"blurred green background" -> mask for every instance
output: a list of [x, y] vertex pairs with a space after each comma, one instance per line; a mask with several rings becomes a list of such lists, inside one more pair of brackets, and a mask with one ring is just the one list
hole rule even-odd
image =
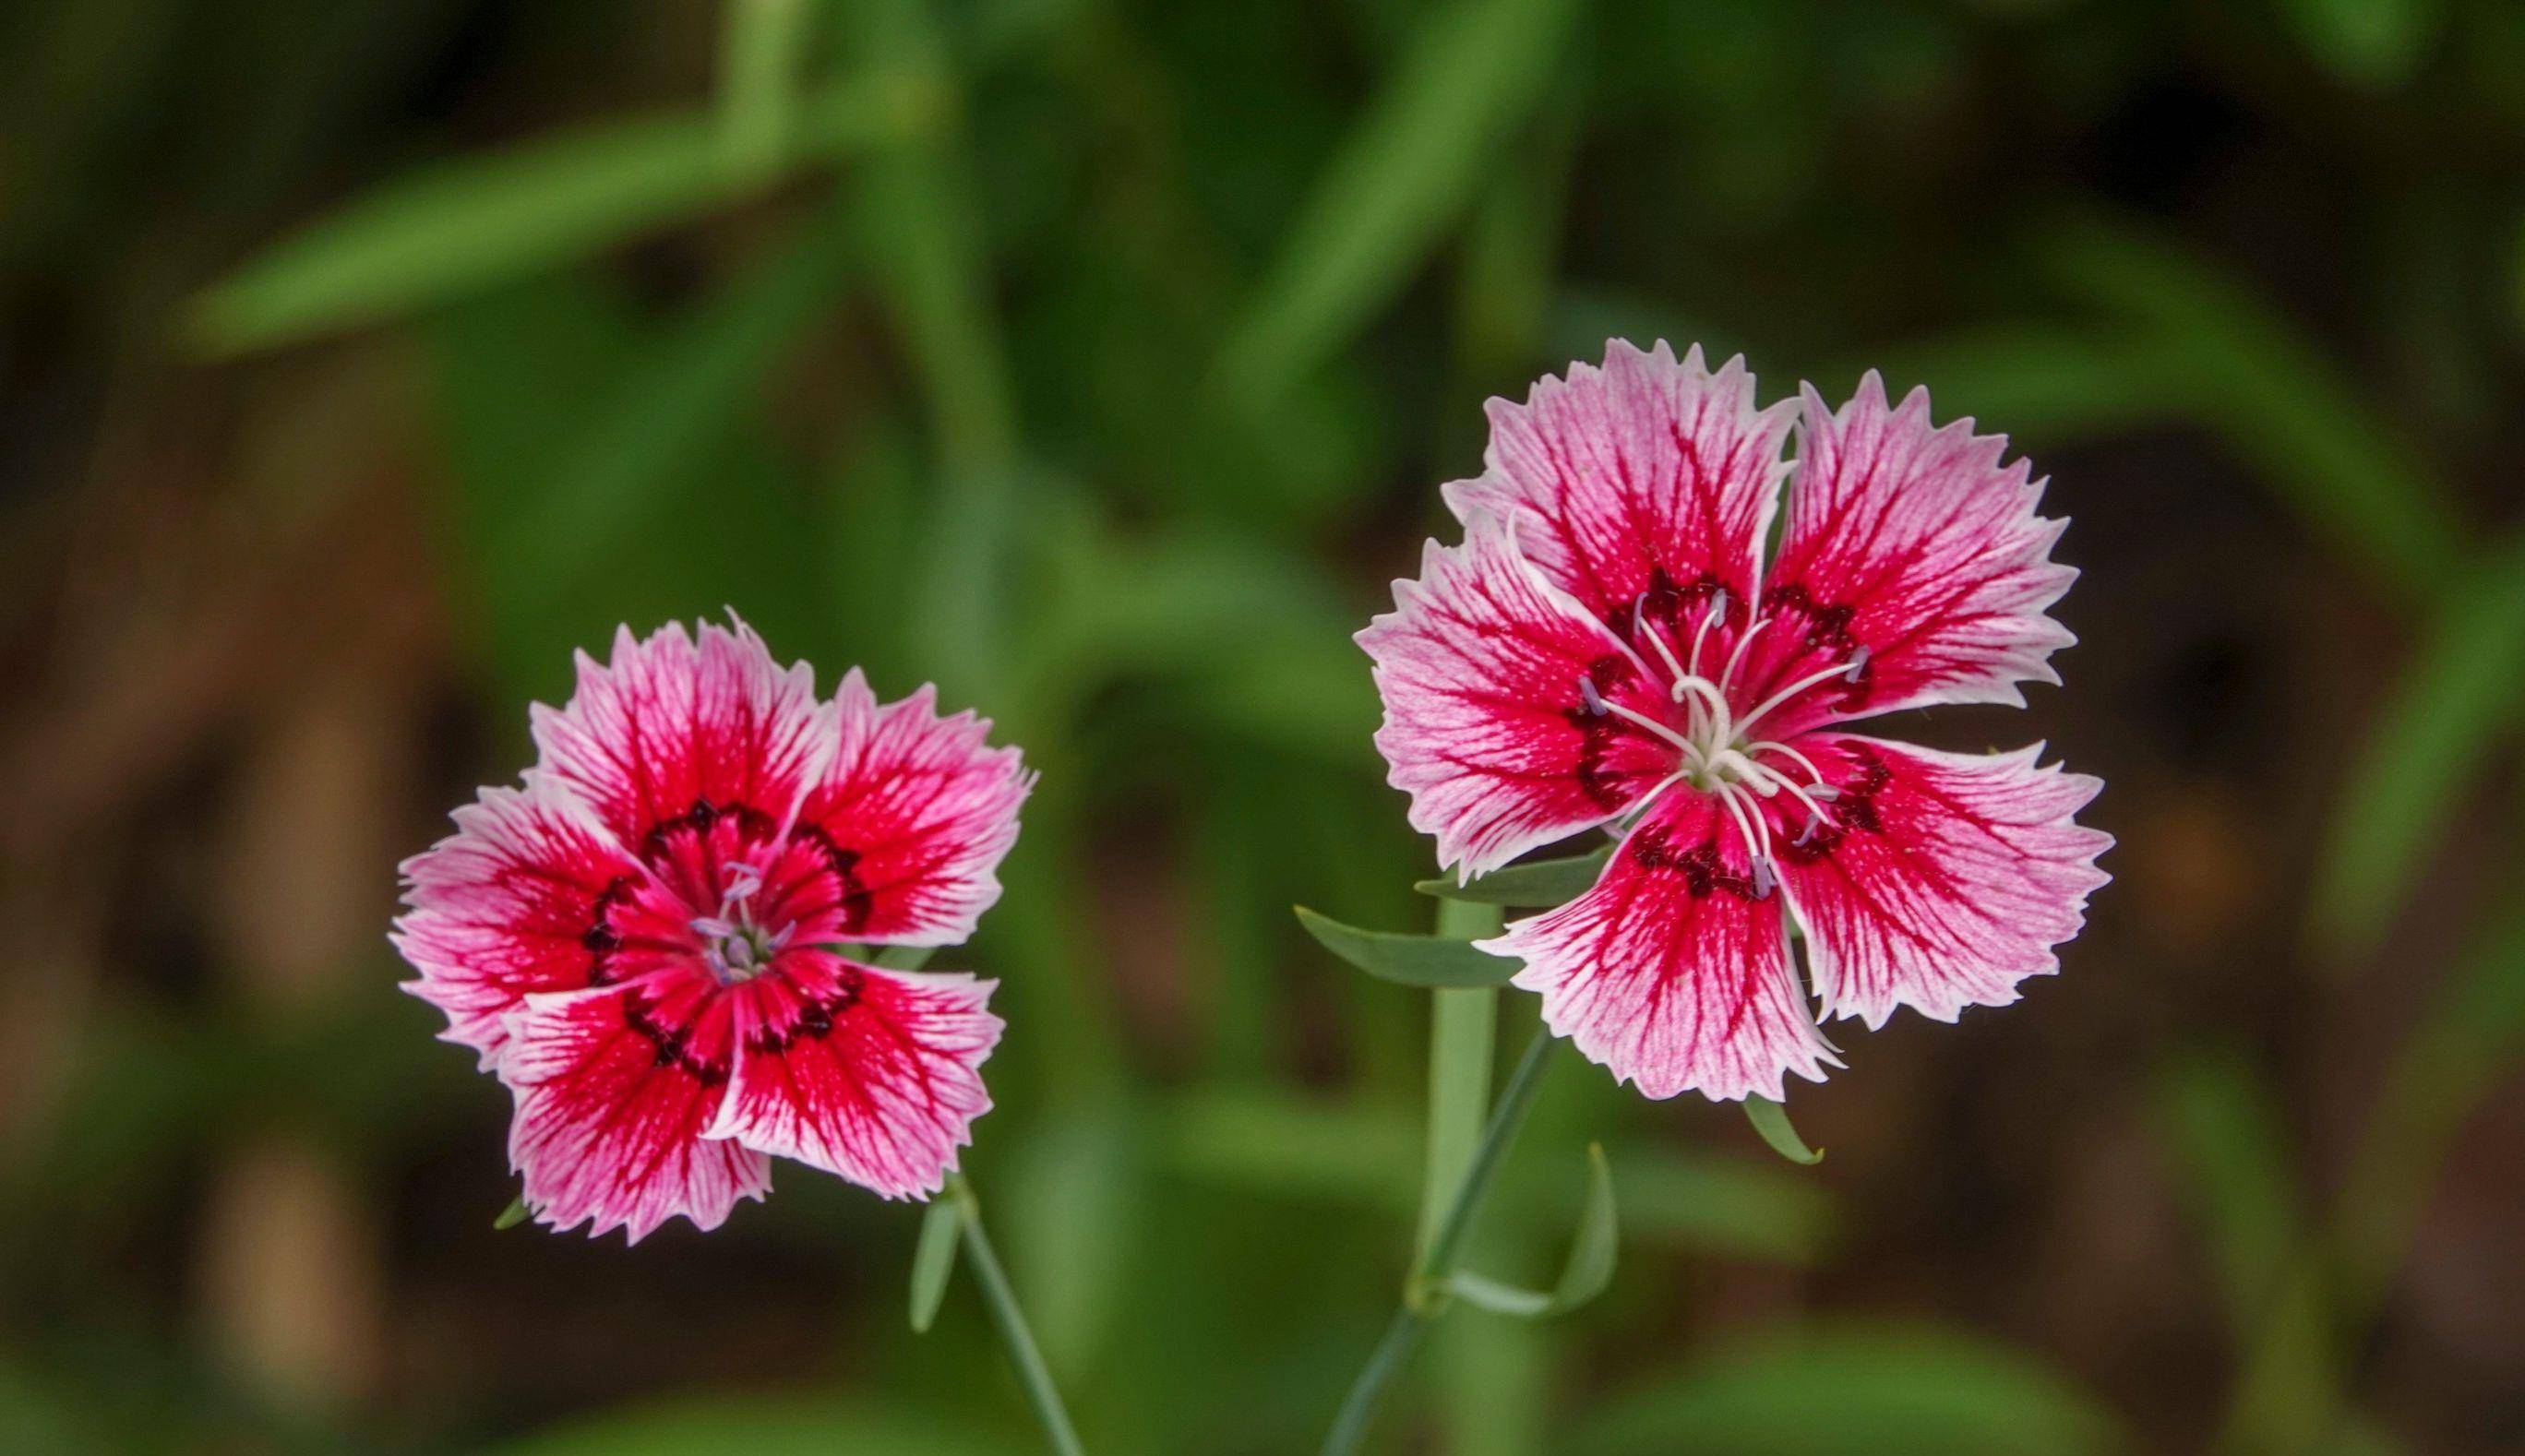
[[1043, 772], [999, 907], [949, 964], [1000, 975], [1010, 1029], [969, 1167], [1094, 1450], [1253, 1454], [1310, 1448], [1392, 1306], [1416, 1197], [1425, 997], [1341, 969], [1294, 925], [1296, 900], [1362, 925], [1425, 929], [1430, 859], [1368, 746], [1376, 706], [1353, 632], [1444, 523], [1436, 484], [1479, 469], [1483, 401], [1628, 336], [1748, 352], [1769, 398], [1877, 366], [2032, 453], [2084, 578], [2061, 611], [2083, 640], [2031, 708], [1906, 715], [1895, 732], [1971, 750], [2036, 740], [2109, 785], [2089, 817], [2121, 839], [2089, 931], [2018, 1007], [1841, 1036], [1852, 1069], [1792, 1098], [1819, 1169], [1774, 1158], [1731, 1107], [1640, 1101], [1571, 1056], [1554, 1067], [1479, 1252], [1503, 1276], [1548, 1276], [1580, 1195], [1587, 1140], [1607, 1142], [1623, 1212], [1622, 1267], [1607, 1299], [1551, 1325], [1452, 1315], [1378, 1434], [1386, 1449], [1436, 1452], [2491, 1452], [2525, 1443], [2525, 925], [2514, 752], [2525, 673], [2525, 8], [2503, 1], [1309, 0], [1299, 5], [1012, 0], [633, 0], [623, 5], [22, 0], [0, 25], [0, 1441], [7, 1450], [1023, 1453], [1037, 1440], [969, 1288], [916, 1340], [903, 1313], [916, 1215], [795, 1168], [714, 1236], [676, 1224], [635, 1248], [489, 1226], [507, 1199], [504, 1094], [392, 984], [393, 863], [442, 833], [444, 810], [527, 761], [525, 703], [567, 696], [569, 648], [734, 604], [782, 653], [982, 708]]

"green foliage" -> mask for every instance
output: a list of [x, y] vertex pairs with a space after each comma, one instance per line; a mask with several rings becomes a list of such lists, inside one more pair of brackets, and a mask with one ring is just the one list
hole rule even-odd
[[[2259, 888], [2305, 916], [2312, 953], [2421, 995], [2334, 1199], [2289, 1150], [2319, 1145], [2264, 1054], [2215, 1005], [2135, 1102], [2160, 1137], [2234, 1343], [2232, 1441], [2388, 1450], [2347, 1360], [2407, 1254], [2467, 1117], [2525, 1058], [2525, 933], [2502, 899], [2513, 845], [2469, 846], [2477, 875], [2432, 877], [2515, 745], [2525, 680], [2525, 550], [2484, 530], [2503, 505], [2525, 237], [2499, 139], [2525, 111], [2525, 31], [2496, 6], [2277, 0], [2250, 15], [2184, 21], [2171, 72], [2162, 7], [1371, 0], [1306, 7], [737, 0], [575, 23], [415, 0], [334, 16], [304, 1], [40, 7], [1, 54], [11, 185], [0, 189], [0, 252], [48, 320], [54, 294], [92, 289], [95, 314], [28, 332], [177, 340], [198, 357], [327, 342], [216, 376], [249, 410], [306, 408], [300, 373], [411, 363], [416, 554], [443, 569], [456, 668], [472, 692], [468, 727], [432, 721], [432, 784], [505, 778], [522, 761], [524, 700], [560, 701], [570, 650], [731, 606], [826, 677], [861, 662], [889, 697], [934, 679], [1044, 775], [978, 938], [941, 963], [997, 977], [996, 1107], [968, 1153], [1048, 1354], [1102, 1451], [1285, 1450], [1318, 1434], [1386, 1308], [1403, 1244], [1427, 1250], [1465, 1178], [1499, 1174], [1484, 1148], [1498, 1022], [1532, 1010], [1465, 943], [1502, 910], [1558, 904], [1601, 874], [1611, 849], [1409, 888], [1433, 868], [1369, 745], [1378, 707], [1350, 635], [1411, 565], [1413, 538], [1451, 530], [1430, 487], [1481, 468], [1480, 402], [1608, 338], [1744, 347], [1768, 390], [1872, 367], [1979, 417], [2119, 533], [2075, 531], [2062, 732], [2154, 770], [2146, 692], [2157, 551], [2181, 558], [2186, 509], [2115, 521], [2118, 451], [2194, 464], [2201, 515], [2273, 516], [2401, 641], [2374, 709], [2350, 701], [2289, 769], [2324, 795], [2319, 873]], [[363, 965], [357, 1005], [275, 1016], [231, 1003], [161, 917], [198, 897], [179, 876], [120, 933], [181, 944], [72, 1016], [42, 1130], [0, 1162], [1, 1269], [29, 1359], [0, 1363], [0, 1447], [349, 1450], [498, 1433], [620, 1387], [499, 1373], [480, 1406], [280, 1420], [209, 1363], [124, 1267], [153, 1231], [183, 1226], [204, 1173], [255, 1137], [300, 1138], [410, 1203], [379, 1238], [474, 1238], [430, 1267], [551, 1279], [590, 1256], [556, 1239], [489, 1239], [506, 1096]], [[1701, 1294], [1712, 1260], [1830, 1304], [1882, 1212], [1755, 1148], [1697, 1099], [1648, 1104], [1573, 1072], [1461, 1250], [1489, 1270], [1549, 1269], [1550, 1289], [1451, 1273], [1455, 1296], [1528, 1315], [1604, 1293], [1587, 1321], [1453, 1320], [1392, 1402], [1397, 1446], [1558, 1451], [2113, 1451], [2121, 1425], [2034, 1351], [1952, 1324], [1746, 1335]], [[783, 1169], [780, 1194], [713, 1235], [707, 1256], [791, 1275], [811, 1313], [780, 1333], [849, 1397], [699, 1391], [556, 1422], [518, 1452], [1036, 1449], [976, 1301], [951, 1199], [928, 1210], [896, 1306], [914, 1215]], [[2425, 892], [2493, 908], [2453, 959], [2389, 943]], [[602, 1267], [645, 1284], [699, 1258], [678, 1230]], [[442, 1236], [414, 1168], [480, 1154]], [[57, 1311], [129, 1297], [147, 1328], [54, 1334]], [[2069, 975], [2117, 978], [2124, 931], [2089, 937]], [[1773, 1103], [1745, 1109], [1794, 1164], [1818, 1158]], [[2136, 867], [2151, 793], [2107, 795]], [[2145, 154], [2103, 195], [2087, 151]], [[121, 346], [86, 362], [124, 381], [146, 372]]]
[[[719, 120], [699, 113], [590, 124], [483, 157], [434, 167], [386, 184], [255, 260], [195, 301], [186, 325], [193, 343], [208, 353], [232, 354], [403, 316], [484, 289], [567, 265], [654, 228], [706, 214], [772, 180], [759, 151], [732, 156]], [[805, 113], [818, 146], [834, 154], [858, 149], [900, 130], [918, 114], [916, 94], [891, 82], [848, 85], [821, 98]]]
[[1347, 926], [1300, 905], [1295, 911], [1300, 922], [1321, 946], [1353, 966], [1385, 981], [1421, 988], [1493, 988], [1506, 985], [1519, 967], [1516, 961], [1474, 948], [1462, 941], [1446, 937], [1371, 931]]
[[1485, 1310], [1523, 1319], [1543, 1319], [1570, 1313], [1597, 1298], [1611, 1282], [1618, 1253], [1619, 1226], [1610, 1172], [1601, 1144], [1591, 1144], [1588, 1151], [1589, 1173], [1586, 1197], [1568, 1255], [1553, 1289], [1529, 1289], [1496, 1281], [1463, 1269], [1447, 1277], [1443, 1285], [1450, 1293]]
[[1826, 1325], [1743, 1342], [1619, 1392], [1580, 1421], [1560, 1448], [1579, 1456], [1623, 1456], [1687, 1449], [1718, 1456], [1956, 1456], [1962, 1453], [2066, 1456], [2136, 1449], [2111, 1414], [2023, 1353], [1947, 1331], [1930, 1328]]
[[1615, 847], [1609, 845], [1586, 854], [1512, 864], [1461, 884], [1445, 877], [1417, 881], [1414, 888], [1425, 895], [1479, 903], [1519, 906], [1551, 906], [1564, 902], [1592, 888], [1612, 856]]
[[1758, 1095], [1749, 1095], [1743, 1100], [1746, 1116], [1751, 1124], [1768, 1145], [1781, 1156], [1793, 1162], [1808, 1166], [1821, 1162], [1822, 1150], [1810, 1148], [1797, 1133], [1783, 1104]]

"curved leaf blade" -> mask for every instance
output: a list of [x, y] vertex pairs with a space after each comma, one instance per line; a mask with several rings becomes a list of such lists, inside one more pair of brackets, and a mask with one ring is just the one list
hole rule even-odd
[[1397, 984], [1425, 989], [1471, 989], [1504, 987], [1520, 967], [1517, 961], [1479, 950], [1464, 941], [1438, 937], [1363, 930], [1338, 922], [1301, 905], [1295, 909], [1300, 922], [1318, 943], [1344, 961], [1377, 978]]
[[1746, 1115], [1756, 1130], [1772, 1149], [1792, 1162], [1810, 1166], [1822, 1161], [1822, 1150], [1810, 1148], [1797, 1133], [1782, 1104], [1757, 1095], [1749, 1095], [1745, 1100]]
[[909, 1312], [911, 1328], [917, 1334], [926, 1334], [933, 1324], [950, 1280], [961, 1243], [962, 1212], [953, 1198], [938, 1198], [927, 1204], [912, 1266]]
[[1589, 1144], [1589, 1178], [1579, 1225], [1560, 1277], [1551, 1292], [1534, 1290], [1493, 1280], [1468, 1271], [1459, 1271], [1446, 1281], [1449, 1290], [1477, 1307], [1517, 1318], [1542, 1319], [1569, 1313], [1592, 1301], [1609, 1286], [1615, 1267], [1618, 1247], [1618, 1219], [1609, 1165], [1601, 1143]]
[[1488, 904], [1534, 907], [1558, 905], [1593, 888], [1618, 846], [1609, 845], [1587, 854], [1510, 865], [1461, 885], [1444, 876], [1415, 882], [1418, 893], [1443, 898]]

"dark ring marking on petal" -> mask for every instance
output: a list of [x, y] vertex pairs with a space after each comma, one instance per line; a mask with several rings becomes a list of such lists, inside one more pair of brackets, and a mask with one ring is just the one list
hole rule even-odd
[[863, 975], [853, 967], [840, 967], [836, 986], [822, 995], [806, 998], [792, 1023], [784, 1029], [759, 1031], [747, 1040], [748, 1050], [758, 1053], [778, 1054], [800, 1040], [822, 1040], [831, 1034], [839, 1020], [861, 1001], [865, 988]]
[[1715, 574], [1705, 570], [1690, 583], [1679, 585], [1663, 566], [1652, 567], [1649, 587], [1635, 598], [1619, 604], [1608, 604], [1604, 624], [1635, 652], [1644, 646], [1637, 639], [1634, 623], [1638, 616], [1661, 625], [1671, 641], [1681, 641], [1687, 613], [1725, 591], [1725, 585]]
[[654, 1065], [660, 1068], [673, 1067], [694, 1078], [706, 1088], [723, 1084], [729, 1078], [726, 1059], [704, 1059], [695, 1056], [686, 1045], [690, 1027], [670, 1030], [659, 1024], [650, 1014], [655, 1002], [635, 990], [625, 995], [622, 1011], [624, 1023], [629, 1030], [651, 1042], [656, 1047]]
[[616, 907], [630, 899], [632, 884], [630, 876], [616, 876], [594, 899], [591, 906], [591, 923], [581, 937], [581, 944], [590, 952], [589, 981], [591, 985], [605, 985], [611, 980], [612, 972], [608, 963], [610, 954], [621, 946], [621, 938], [611, 922]]
[[[1850, 603], [1819, 604], [1802, 583], [1786, 583], [1767, 588], [1763, 594], [1763, 611], [1773, 614], [1796, 613], [1807, 623], [1803, 640], [1806, 646], [1830, 657], [1847, 659], [1858, 655], [1864, 647], [1849, 629], [1856, 610]], [[1851, 711], [1863, 704], [1872, 690], [1874, 671], [1871, 659], [1860, 656], [1846, 684], [1837, 689], [1836, 710]]]
[[803, 841], [814, 848], [840, 887], [837, 908], [842, 920], [842, 929], [847, 932], [857, 931], [866, 923], [872, 912], [872, 895], [858, 871], [863, 856], [860, 851], [840, 847], [821, 826], [802, 823], [793, 833], [793, 840]]
[[[1616, 734], [1630, 730], [1628, 723], [1613, 714], [1595, 712], [1583, 702], [1563, 710], [1564, 720], [1582, 736], [1574, 774], [1586, 798], [1609, 813], [1620, 808], [1624, 800], [1604, 765]], [[1630, 662], [1618, 654], [1605, 654], [1589, 663], [1586, 676], [1601, 697], [1627, 679], [1633, 671]]]
[[1663, 828], [1649, 824], [1636, 831], [1629, 843], [1630, 857], [1647, 869], [1678, 871], [1684, 875], [1688, 893], [1697, 898], [1705, 898], [1716, 891], [1723, 891], [1749, 902], [1766, 898], [1757, 893], [1751, 876], [1726, 869], [1714, 840], [1680, 852], [1674, 851]]
[[1844, 744], [1844, 751], [1859, 764], [1859, 772], [1840, 788], [1839, 796], [1831, 802], [1832, 820], [1817, 825], [1804, 844], [1782, 841], [1775, 848], [1779, 857], [1795, 863], [1809, 863], [1828, 857], [1853, 829], [1876, 835], [1884, 831], [1875, 800], [1893, 781], [1891, 770], [1875, 753], [1855, 744]]
[[722, 817], [734, 817], [741, 834], [752, 839], [768, 839], [777, 827], [771, 817], [759, 809], [744, 803], [714, 804], [706, 798], [700, 798], [682, 814], [663, 819], [652, 827], [642, 841], [641, 855], [645, 861], [656, 864], [667, 856], [669, 837], [679, 831], [688, 830], [698, 835], [707, 835]]

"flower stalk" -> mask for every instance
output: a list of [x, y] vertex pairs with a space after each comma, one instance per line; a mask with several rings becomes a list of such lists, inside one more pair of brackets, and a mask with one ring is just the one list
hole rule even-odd
[[[1538, 1031], [1485, 1120], [1496, 1019], [1495, 990], [1434, 991], [1430, 1081], [1431, 1103], [1426, 1185], [1414, 1259], [1394, 1320], [1347, 1395], [1321, 1449], [1325, 1456], [1345, 1456], [1359, 1448], [1390, 1386], [1449, 1302], [1449, 1283], [1504, 1155], [1526, 1118], [1554, 1039]], [[1437, 924], [1441, 935], [1469, 940], [1498, 933], [1503, 916], [1499, 906], [1442, 899]]]
[[1052, 1449], [1062, 1456], [1082, 1456], [1083, 1450], [1061, 1396], [982, 1223], [978, 1198], [961, 1171], [948, 1174], [945, 1196], [953, 1200], [961, 1218], [963, 1247], [1014, 1369]]

